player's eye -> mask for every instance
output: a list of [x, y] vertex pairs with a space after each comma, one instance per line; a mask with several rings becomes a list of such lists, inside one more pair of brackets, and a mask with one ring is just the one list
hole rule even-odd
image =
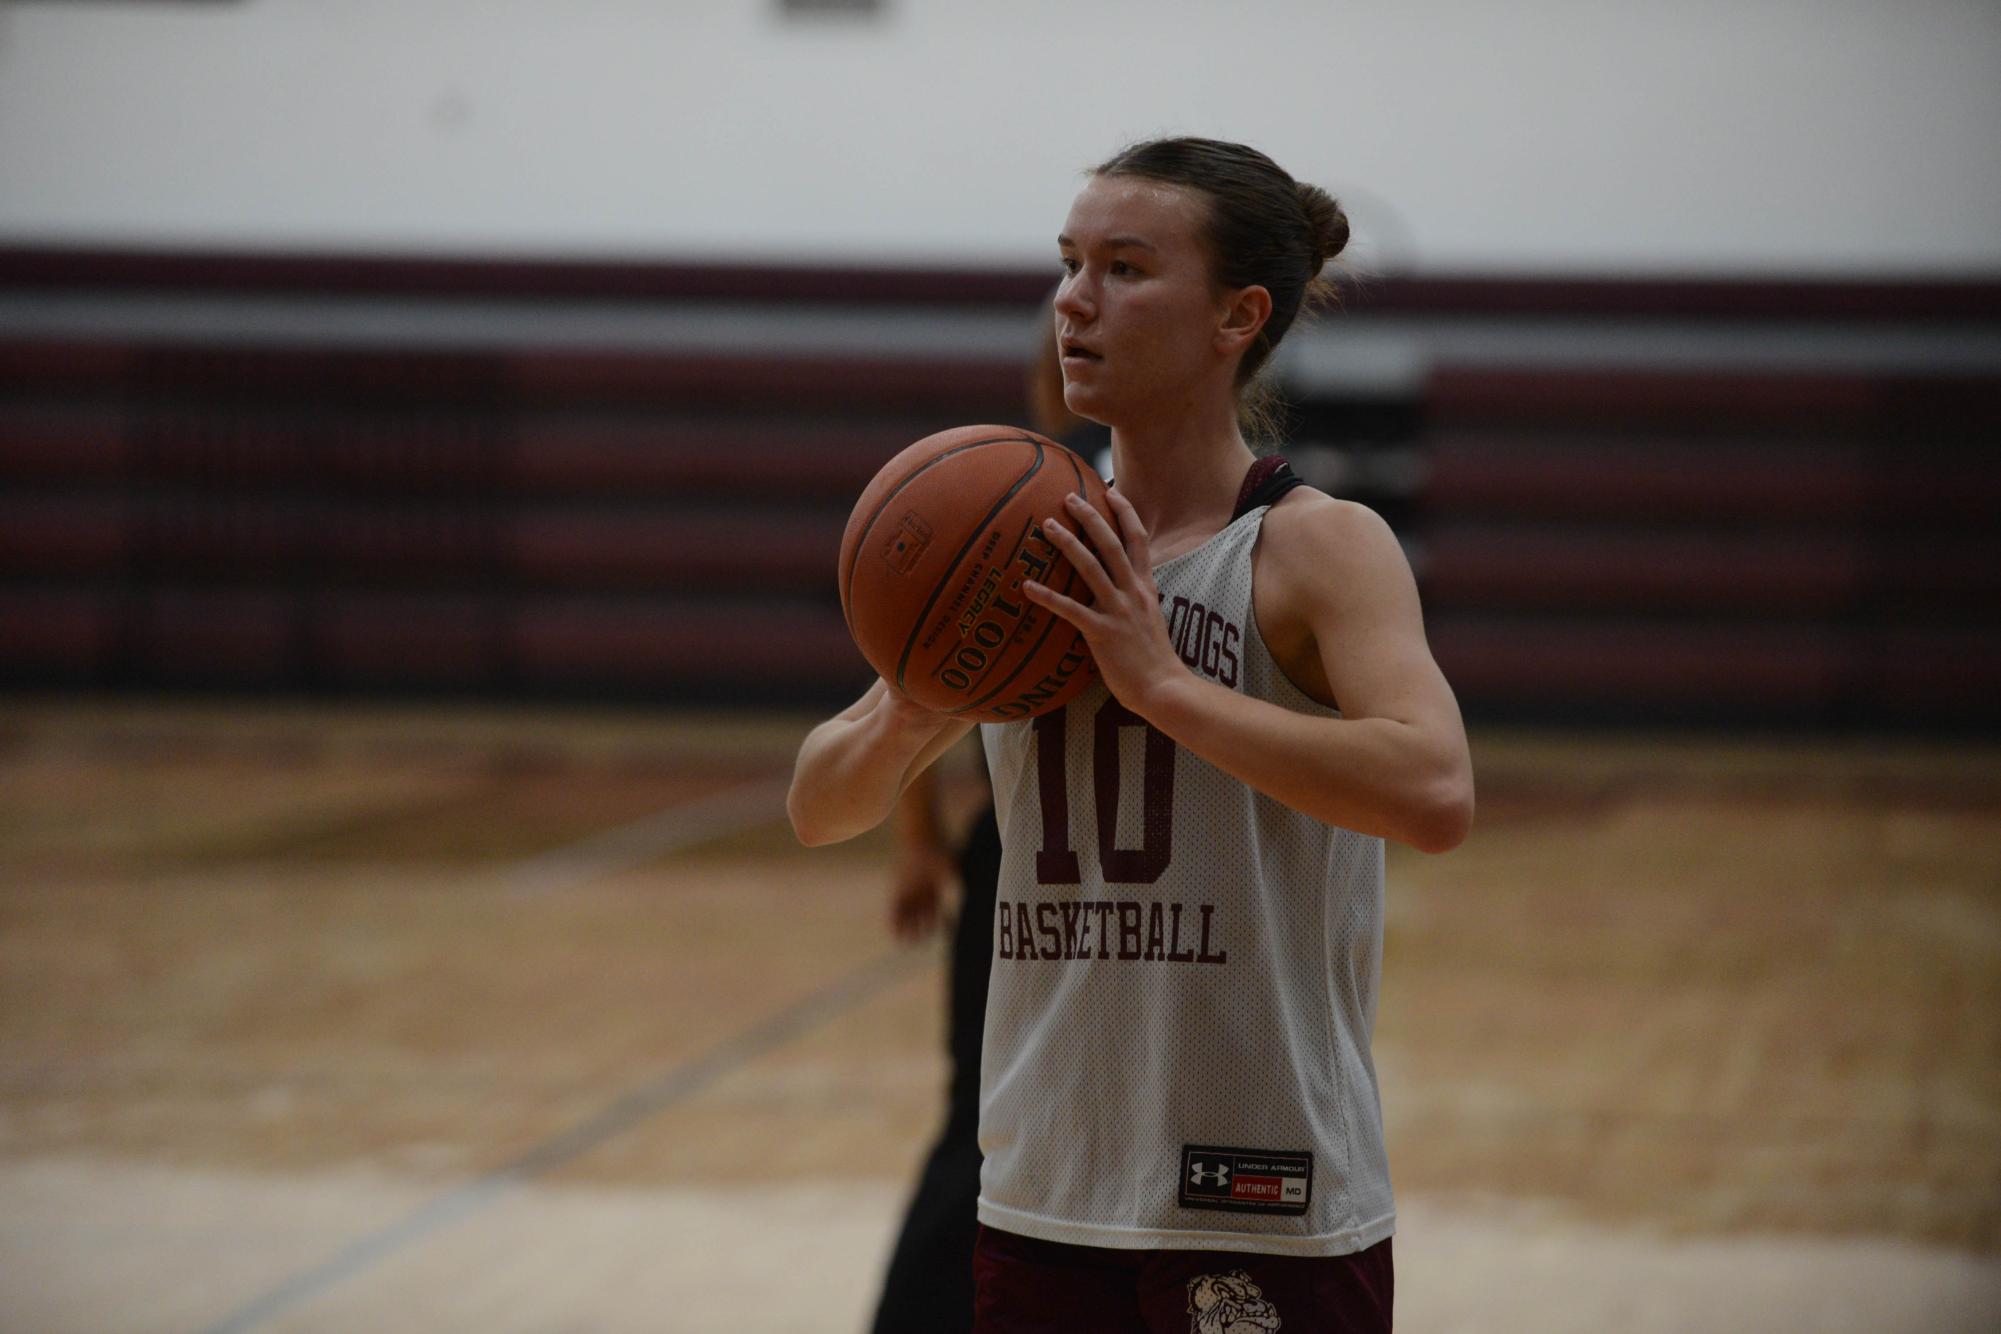
[[1128, 276], [1136, 274], [1137, 270], [1124, 260], [1114, 261], [1108, 269], [1115, 276]]
[[1062, 268], [1066, 274], [1074, 275], [1078, 270], [1079, 266], [1078, 262], [1075, 258], [1068, 256], [1064, 256], [1060, 261]]

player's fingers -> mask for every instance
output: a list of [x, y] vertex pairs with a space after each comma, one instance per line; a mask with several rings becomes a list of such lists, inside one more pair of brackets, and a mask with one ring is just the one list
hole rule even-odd
[[1145, 526], [1130, 501], [1116, 491], [1108, 492], [1108, 498], [1124, 539], [1123, 546], [1133, 573], [1132, 583], [1152, 603], [1157, 603], [1160, 596], [1153, 574], [1150, 541]]
[[1064, 619], [1088, 636], [1096, 627], [1096, 615], [1083, 604], [1060, 593], [1037, 581], [1027, 580], [1022, 583], [1022, 592], [1031, 599]]
[[1117, 585], [1102, 563], [1100, 553], [1095, 552], [1074, 533], [1054, 519], [1045, 521], [1043, 528], [1047, 537], [1070, 562], [1098, 602], [1103, 603], [1116, 595]]
[[1108, 491], [1108, 498], [1124, 538], [1124, 547], [1134, 569], [1151, 572], [1149, 537], [1144, 525], [1130, 501], [1117, 491]]
[[1133, 582], [1133, 564], [1129, 559], [1125, 544], [1105, 516], [1080, 495], [1072, 493], [1065, 501], [1080, 531], [1088, 534], [1096, 544], [1101, 559], [1115, 584], [1124, 586]]

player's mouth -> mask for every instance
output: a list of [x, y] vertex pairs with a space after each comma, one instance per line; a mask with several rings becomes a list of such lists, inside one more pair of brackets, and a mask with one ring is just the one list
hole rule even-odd
[[1079, 341], [1070, 339], [1063, 339], [1060, 346], [1062, 363], [1067, 366], [1098, 363], [1102, 361], [1102, 355], [1094, 349]]

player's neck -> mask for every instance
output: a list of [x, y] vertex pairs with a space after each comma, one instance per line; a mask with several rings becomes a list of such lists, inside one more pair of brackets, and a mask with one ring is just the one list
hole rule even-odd
[[1182, 411], [1114, 428], [1112, 435], [1113, 466], [1117, 489], [1131, 502], [1150, 535], [1150, 544], [1155, 561], [1170, 559], [1226, 527], [1245, 473], [1254, 458], [1238, 430], [1233, 399], [1201, 411]]

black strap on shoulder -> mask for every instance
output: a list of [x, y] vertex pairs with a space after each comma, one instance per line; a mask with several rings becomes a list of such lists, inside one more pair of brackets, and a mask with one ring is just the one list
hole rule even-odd
[[[1247, 472], [1231, 516], [1231, 523], [1255, 508], [1272, 504], [1294, 488], [1307, 485], [1306, 481], [1293, 472], [1288, 462], [1282, 456], [1272, 455], [1257, 459]], [[1115, 480], [1107, 478], [1107, 486], [1115, 486]]]
[[1232, 522], [1258, 507], [1272, 504], [1296, 487], [1307, 485], [1305, 481], [1292, 471], [1288, 462], [1278, 454], [1257, 459], [1246, 474], [1232, 516]]

